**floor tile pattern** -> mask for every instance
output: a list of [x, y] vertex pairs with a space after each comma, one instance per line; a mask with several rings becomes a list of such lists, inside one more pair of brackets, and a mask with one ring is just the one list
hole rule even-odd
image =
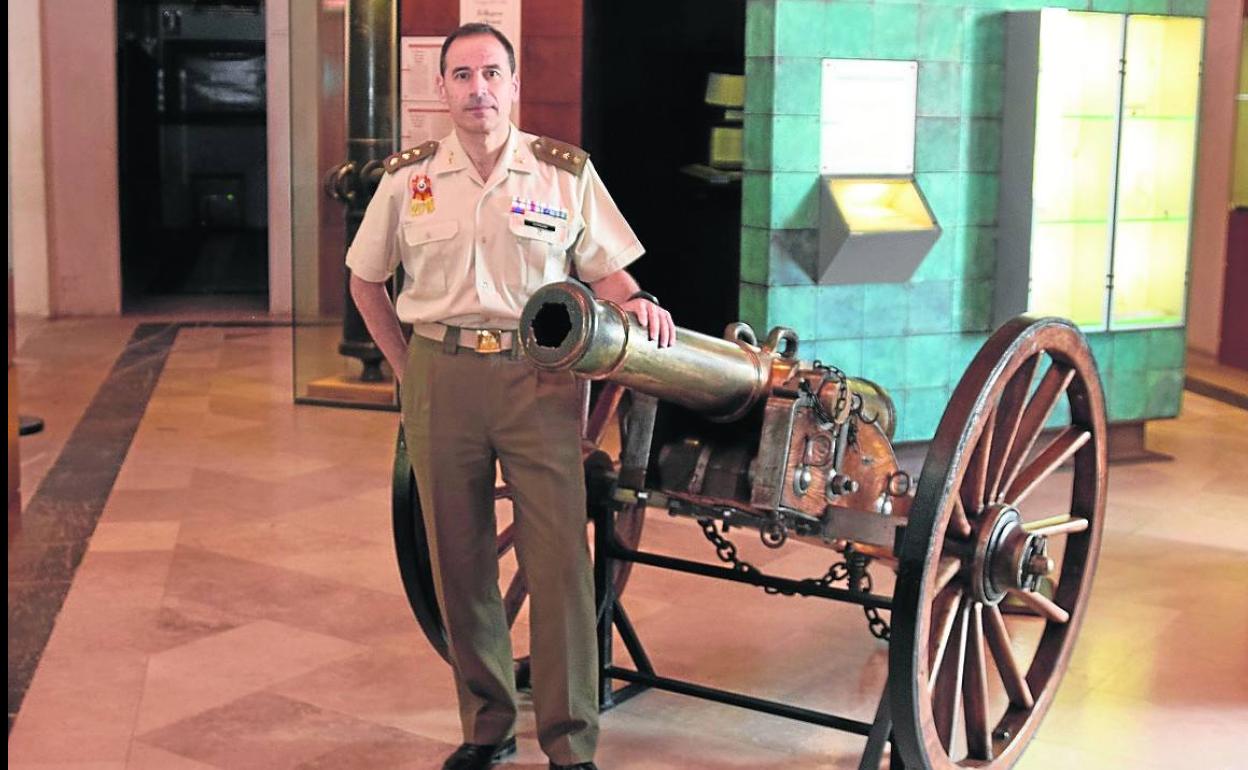
[[126, 456], [178, 328], [168, 324], [143, 324], [137, 327], [55, 461], [22, 511], [20, 535], [8, 552], [8, 574], [10, 597], [8, 608], [9, 647], [8, 718], [10, 730], [62, 603]]
[[[119, 768], [436, 768], [460, 739], [449, 671], [423, 638], [404, 599], [390, 540], [389, 479], [396, 414], [292, 404], [290, 329], [200, 326], [182, 328], [171, 346], [9, 736], [9, 765], [22, 769]], [[1088, 619], [1056, 704], [1019, 767], [1231, 768], [1243, 765], [1241, 729], [1248, 718], [1248, 499], [1248, 422], [1245, 411], [1189, 393], [1179, 419], [1149, 425], [1149, 446], [1176, 459], [1113, 468], [1104, 545]], [[766, 596], [760, 590], [637, 566], [623, 598], [659, 673], [870, 721], [886, 674], [887, 647], [869, 636], [859, 608], [816, 600]], [[599, 764], [605, 768], [853, 768], [864, 742], [858, 737], [672, 694], [649, 691], [604, 714]], [[772, 552], [738, 531], [741, 554], [769, 572], [795, 577], [822, 574], [835, 554], [798, 543]], [[713, 561], [713, 553], [694, 524], [651, 511], [641, 544], [648, 550]], [[81, 414], [83, 382], [67, 380], [65, 405], [51, 400], [43, 350], [20, 349], [25, 389], [41, 387], [36, 407], [49, 417]], [[519, 754], [503, 767], [544, 769], [527, 701], [518, 724]], [[94, 360], [113, 360], [126, 336], [107, 326], [98, 334]], [[877, 570], [877, 591], [892, 589], [888, 570]], [[45, 458], [34, 444], [31, 476]]]

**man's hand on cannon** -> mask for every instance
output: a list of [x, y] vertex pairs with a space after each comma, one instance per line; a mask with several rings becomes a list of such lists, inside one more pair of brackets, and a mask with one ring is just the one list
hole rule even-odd
[[597, 297], [616, 303], [626, 312], [631, 312], [637, 317], [641, 326], [647, 330], [647, 335], [650, 340], [657, 340], [658, 348], [669, 347], [675, 342], [676, 328], [671, 314], [660, 306], [657, 298], [652, 294], [641, 290], [635, 279], [626, 270], [620, 269], [589, 285]]
[[675, 325], [670, 312], [660, 306], [654, 296], [642, 291], [638, 291], [628, 300], [621, 304], [621, 308], [636, 315], [642, 327], [647, 330], [649, 339], [658, 341], [658, 347], [669, 347], [675, 340]]

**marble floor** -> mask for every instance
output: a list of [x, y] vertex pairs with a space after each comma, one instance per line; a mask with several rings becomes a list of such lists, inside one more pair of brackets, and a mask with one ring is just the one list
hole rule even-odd
[[[460, 739], [449, 670], [423, 637], [406, 602], [392, 552], [389, 487], [396, 414], [292, 404], [290, 328], [230, 323], [161, 325], [145, 319], [20, 321], [17, 358], [21, 411], [44, 418], [47, 428], [20, 441], [25, 512], [9, 548], [10, 767], [23, 769], [436, 768]], [[1174, 459], [1113, 467], [1103, 547], [1087, 620], [1053, 707], [1019, 768], [1247, 768], [1242, 739], [1248, 711], [1248, 411], [1187, 392], [1180, 418], [1148, 425], [1148, 446]], [[659, 673], [870, 721], [886, 675], [887, 646], [870, 636], [858, 608], [819, 600], [766, 596], [760, 590], [637, 566], [624, 597]], [[653, 690], [604, 713], [599, 765], [605, 768], [856, 768], [862, 737]], [[822, 574], [835, 553], [798, 543], [772, 552], [739, 533], [743, 556], [772, 572], [799, 577]], [[642, 542], [645, 549], [711, 561], [715, 556], [695, 525], [651, 511]], [[527, 701], [517, 728], [521, 751], [503, 767], [544, 769]], [[46, 619], [22, 615], [34, 595], [58, 596], [64, 605]], [[42, 632], [41, 655], [20, 653]], [[517, 623], [517, 650], [524, 650], [524, 615]], [[877, 587], [887, 594], [891, 576], [879, 573]]]

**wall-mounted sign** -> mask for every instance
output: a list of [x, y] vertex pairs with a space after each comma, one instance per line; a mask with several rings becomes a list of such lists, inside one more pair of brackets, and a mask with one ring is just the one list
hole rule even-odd
[[917, 86], [917, 63], [912, 61], [835, 59], [824, 59], [822, 65], [820, 127], [820, 168], [822, 174], [849, 175], [907, 175], [913, 173]]
[[404, 102], [401, 107], [401, 121], [402, 147], [407, 148], [414, 147], [431, 139], [440, 140], [451, 132], [453, 125], [448, 112], [444, 109], [427, 109], [423, 104], [415, 102]]
[[438, 93], [436, 79], [439, 73], [440, 51], [445, 37], [408, 36], [401, 39], [400, 54], [400, 147], [405, 148], [413, 147], [431, 139], [441, 139], [452, 130], [449, 114]]
[[441, 102], [436, 85], [436, 78], [439, 73], [440, 50], [445, 38], [441, 37], [408, 36], [401, 39], [400, 97], [405, 101]]
[[520, 50], [520, 25], [521, 17], [520, 0], [460, 0], [460, 23], [486, 23], [501, 31], [514, 45], [518, 59]]

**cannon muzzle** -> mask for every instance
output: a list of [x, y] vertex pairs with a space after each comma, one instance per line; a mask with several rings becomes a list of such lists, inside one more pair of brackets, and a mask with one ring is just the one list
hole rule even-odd
[[[570, 370], [586, 378], [608, 380], [687, 408], [716, 421], [727, 422], [738, 420], [798, 371], [798, 337], [791, 329], [776, 327], [761, 345], [747, 323], [731, 323], [722, 339], [677, 327], [673, 345], [661, 350], [634, 316], [610, 301], [596, 299], [589, 289], [575, 281], [546, 285], [535, 293], [523, 310], [519, 329], [525, 354], [535, 367], [550, 370]], [[887, 435], [893, 434], [894, 407], [883, 389], [867, 380], [848, 378], [849, 390], [862, 401], [862, 411], [877, 420]]]

